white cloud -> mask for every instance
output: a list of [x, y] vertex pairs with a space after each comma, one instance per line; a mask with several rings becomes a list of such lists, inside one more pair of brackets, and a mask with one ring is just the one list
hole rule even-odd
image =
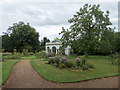
[[[1, 2], [29, 2], [27, 1], [32, 2], [48, 2], [48, 0], [1, 0]], [[85, 0], [49, 0], [49, 2], [85, 2]], [[95, 0], [97, 1], [91, 0], [86, 0], [86, 2], [118, 2], [120, 0]]]
[[[47, 2], [45, 1], [41, 2], [41, 0], [33, 1], [34, 0], [29, 0], [29, 2], [25, 0], [26, 1], [21, 0], [19, 1], [9, 0], [11, 1], [3, 0], [5, 1], [0, 1], [1, 10], [0, 18], [1, 20], [0, 25], [1, 23], [0, 30], [0, 34], [1, 36], [2, 32], [7, 30], [8, 26], [10, 26], [14, 23], [18, 23], [20, 21], [24, 21], [25, 23], [29, 22], [32, 27], [36, 28], [36, 29], [40, 34], [41, 37], [39, 38], [41, 39], [46, 36], [47, 37], [52, 40], [56, 37], [61, 37], [57, 34], [61, 31], [62, 26], [66, 28], [69, 28], [69, 23], [67, 22], [75, 13], [77, 11], [86, 3], [88, 2], [86, 0], [86, 2], [82, 0], [83, 1], [77, 0], [68, 0], [70, 1], [65, 0], [65, 3], [63, 0], [58, 2], [57, 0], [56, 1], [54, 0]], [[100, 4], [100, 8], [104, 11], [109, 10], [110, 12], [110, 19], [113, 24], [113, 27], [117, 27], [118, 25], [117, 18], [118, 20], [118, 0], [111, 1], [107, 1], [99, 0], [95, 2], [92, 1], [94, 0], [90, 0], [89, 3], [90, 4]]]
[[58, 37], [56, 38], [60, 38], [62, 36], [58, 34], [61, 32], [63, 26], [66, 28], [69, 28], [69, 25], [51, 25], [53, 26], [45, 26], [47, 27], [42, 26], [38, 27], [40, 26], [36, 26], [35, 28], [37, 31], [38, 33], [39, 31], [40, 36], [40, 40], [44, 38], [42, 37], [48, 37], [46, 38], [51, 39], [51, 42], [54, 38]]

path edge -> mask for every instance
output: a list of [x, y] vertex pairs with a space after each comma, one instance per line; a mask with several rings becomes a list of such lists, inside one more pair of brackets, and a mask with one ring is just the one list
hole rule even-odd
[[10, 74], [7, 80], [2, 86], [1, 88], [0, 86], [0, 89], [2, 89], [7, 85], [9, 80], [11, 79], [12, 75], [13, 69], [17, 63], [18, 65], [18, 63], [22, 61], [20, 59], [19, 61], [15, 63], [12, 67], [11, 72], [10, 70]]
[[89, 81], [94, 80], [103, 79], [115, 77], [118, 77], [118, 81], [120, 77], [119, 73], [118, 75], [108, 76], [95, 78], [86, 80], [79, 81], [71, 82], [58, 82], [52, 81], [48, 79], [47, 79], [40, 75], [36, 69], [35, 69], [31, 63], [31, 59], [30, 62], [30, 63], [35, 72], [42, 78], [47, 81], [51, 82], [52, 83], [63, 84], [67, 83], [65, 84], [69, 83], [67, 84], [74, 83], [80, 83]]

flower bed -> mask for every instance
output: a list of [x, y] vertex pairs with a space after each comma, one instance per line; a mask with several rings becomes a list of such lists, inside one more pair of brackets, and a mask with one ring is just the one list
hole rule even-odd
[[81, 60], [80, 58], [75, 58], [75, 60], [69, 60], [68, 58], [64, 57], [60, 58], [59, 56], [52, 56], [54, 57], [49, 57], [48, 60], [48, 64], [52, 64], [56, 66], [57, 68], [61, 69], [65, 68], [78, 69], [86, 70], [90, 68], [94, 68], [94, 66], [88, 63], [86, 63], [86, 59], [84, 56]]

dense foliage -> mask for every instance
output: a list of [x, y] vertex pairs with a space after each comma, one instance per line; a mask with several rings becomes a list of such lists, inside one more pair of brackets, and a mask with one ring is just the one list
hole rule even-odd
[[90, 68], [96, 68], [91, 64], [86, 62], [86, 59], [84, 55], [81, 59], [79, 58], [75, 58], [75, 60], [70, 60], [67, 58], [65, 57], [55, 56], [53, 57], [49, 57], [48, 62], [48, 64], [52, 64], [59, 68], [60, 69], [68, 68], [75, 69], [79, 69], [86, 70]]
[[6, 50], [4, 51], [9, 51], [11, 52], [15, 49], [17, 49], [17, 51], [21, 52], [25, 49], [29, 49], [27, 50], [30, 51], [34, 52], [35, 50], [39, 50], [40, 45], [39, 38], [39, 34], [40, 33], [36, 32], [36, 30], [27, 23], [26, 25], [25, 23], [20, 21], [19, 23], [14, 23], [13, 26], [10, 26], [7, 31], [2, 37], [2, 48]]
[[50, 42], [49, 38], [48, 40], [47, 37], [43, 37], [43, 40], [41, 40], [40, 44], [41, 42], [40, 46], [40, 50], [45, 50], [45, 48], [46, 42]]
[[118, 32], [114, 32], [114, 29], [109, 26], [112, 25], [109, 18], [109, 11], [105, 11], [107, 12], [105, 13], [99, 9], [100, 5], [91, 5], [85, 4], [82, 9], [81, 7], [77, 13], [69, 20], [68, 21], [71, 25], [69, 29], [65, 30], [64, 26], [63, 28], [62, 26], [62, 32], [58, 34], [62, 34], [61, 41], [62, 41], [64, 46], [68, 45], [66, 44], [71, 44], [72, 48], [73, 49], [75, 54], [90, 54], [94, 55], [96, 54], [103, 55], [107, 55], [119, 51], [119, 47], [118, 42], [120, 41], [120, 37], [117, 35], [119, 34]]

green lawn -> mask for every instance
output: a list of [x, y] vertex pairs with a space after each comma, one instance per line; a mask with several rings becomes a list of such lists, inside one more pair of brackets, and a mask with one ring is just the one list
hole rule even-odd
[[[2, 69], [1, 69], [1, 67], [0, 67], [0, 72], [2, 72], [2, 74], [0, 74], [0, 77], [2, 77], [2, 81], [0, 80], [0, 83], [2, 82], [3, 85], [6, 82], [9, 76], [12, 68], [13, 66], [16, 62], [19, 62], [19, 60], [7, 60], [8, 61], [0, 62], [0, 64], [2, 64]], [[1, 70], [2, 70], [2, 71]], [[2, 75], [2, 76], [1, 76]]]
[[[118, 66], [116, 65], [112, 65], [110, 61], [109, 61], [107, 56], [90, 56], [88, 60], [86, 61], [92, 64], [93, 66], [94, 64], [95, 69], [88, 69], [87, 71], [79, 70], [65, 69], [61, 70], [52, 65], [48, 64], [44, 64], [48, 61], [40, 60], [31, 60], [31, 63], [33, 67], [40, 75], [41, 76], [46, 79], [51, 81], [58, 82], [75, 82], [80, 81], [93, 79], [98, 78], [105, 77], [114, 76], [118, 75]], [[68, 58], [71, 58], [73, 59], [77, 56], [68, 56]]]
[[32, 56], [24, 57], [20, 57], [20, 59], [35, 59], [37, 57], [34, 55], [30, 55]]

